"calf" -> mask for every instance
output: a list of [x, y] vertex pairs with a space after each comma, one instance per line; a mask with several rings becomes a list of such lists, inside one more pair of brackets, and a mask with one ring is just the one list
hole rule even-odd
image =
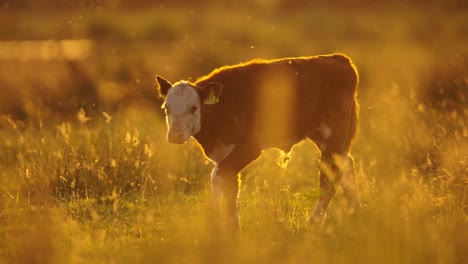
[[221, 67], [193, 82], [182, 81], [172, 84], [160, 76], [156, 76], [160, 96], [164, 99], [163, 109], [165, 109], [168, 128], [167, 139], [170, 143], [183, 144], [192, 136], [197, 140], [207, 158], [216, 164], [211, 174], [212, 188], [210, 207], [214, 212], [219, 211], [220, 201], [223, 195], [227, 206], [227, 224], [235, 233], [240, 227], [237, 206], [238, 184], [238, 173], [249, 164], [258, 158], [264, 148], [278, 148], [286, 152], [295, 144], [304, 139], [311, 139], [321, 150], [320, 195], [316, 208], [309, 221], [313, 223], [321, 224], [330, 202], [339, 183], [342, 188], [350, 206], [355, 209], [359, 208], [359, 203], [356, 193], [353, 162], [349, 152], [356, 130], [358, 119], [358, 104], [356, 100], [358, 77], [356, 68], [348, 57], [342, 54], [333, 54], [324, 56], [287, 58], [272, 60], [255, 60], [232, 66]]

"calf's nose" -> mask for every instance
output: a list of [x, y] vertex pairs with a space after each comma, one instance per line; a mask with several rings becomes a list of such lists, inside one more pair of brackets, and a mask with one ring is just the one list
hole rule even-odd
[[180, 144], [184, 143], [185, 141], [184, 135], [182, 131], [169, 131], [168, 136], [167, 134], [167, 139], [169, 143]]

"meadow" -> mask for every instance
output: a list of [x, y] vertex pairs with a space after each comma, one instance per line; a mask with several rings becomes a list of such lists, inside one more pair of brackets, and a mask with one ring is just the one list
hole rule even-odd
[[[0, 24], [10, 23], [11, 27], [0, 27], [0, 263], [377, 263], [466, 263], [468, 239], [468, 21], [467, 10], [409, 4], [345, 6], [332, 5], [278, 6], [266, 1], [258, 1], [246, 7], [223, 2], [204, 5], [178, 4], [125, 8], [111, 5], [39, 10], [0, 9]], [[171, 80], [194, 79], [217, 67], [253, 59], [323, 54], [342, 51], [352, 58], [360, 73], [359, 99], [361, 107], [359, 132], [352, 150], [356, 165], [358, 192], [364, 208], [359, 215], [351, 216], [341, 191], [333, 200], [322, 230], [307, 223], [318, 197], [318, 149], [307, 140], [294, 147], [288, 164], [281, 164], [279, 150], [269, 150], [241, 173], [240, 211], [242, 231], [238, 239], [233, 240], [211, 230], [205, 211], [210, 193], [210, 175], [212, 167], [193, 140], [182, 146], [170, 145], [165, 139], [166, 129], [153, 77], [158, 74]], [[49, 56], [5, 58], [3, 41], [52, 40], [81, 39], [88, 41], [85, 58], [69, 60]]]

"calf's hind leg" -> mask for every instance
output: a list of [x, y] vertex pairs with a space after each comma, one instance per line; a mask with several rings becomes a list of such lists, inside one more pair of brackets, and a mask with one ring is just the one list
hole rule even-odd
[[309, 220], [310, 223], [321, 225], [329, 205], [336, 191], [336, 184], [339, 183], [343, 189], [347, 201], [353, 213], [354, 212], [360, 209], [360, 203], [356, 191], [354, 164], [351, 155], [340, 155], [336, 154], [332, 157], [329, 155], [324, 155], [320, 167], [320, 181], [319, 185], [320, 189], [320, 194], [319, 199], [313, 214]]
[[327, 156], [322, 155], [322, 157], [319, 165], [320, 169], [319, 184], [320, 195], [317, 204], [313, 213], [309, 220], [310, 224], [315, 224], [320, 226], [323, 224], [323, 220], [329, 205], [336, 192], [335, 184], [335, 180], [337, 173], [337, 168], [332, 161], [331, 156], [327, 155]]
[[340, 167], [341, 175], [340, 180], [340, 184], [343, 189], [345, 197], [353, 213], [360, 209], [360, 202], [357, 195], [356, 191], [355, 174], [354, 162], [350, 154], [347, 154], [343, 159], [342, 165]]

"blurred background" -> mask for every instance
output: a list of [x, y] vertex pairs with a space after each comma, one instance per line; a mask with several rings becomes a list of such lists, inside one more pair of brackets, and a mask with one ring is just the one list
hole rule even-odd
[[385, 173], [387, 167], [393, 172], [405, 163], [427, 175], [437, 171], [442, 165], [463, 176], [467, 171], [467, 152], [468, 44], [468, 5], [462, 0], [433, 1], [411, 0], [384, 1], [372, 0], [314, 0], [310, 1], [268, 0], [245, 1], [145, 0], [1, 0], [0, 8], [0, 127], [18, 126], [26, 128], [38, 122], [42, 125], [81, 121], [98, 122], [104, 113], [110, 117], [139, 118], [128, 113], [154, 112], [154, 118], [145, 122], [163, 122], [155, 87], [154, 75], [158, 74], [172, 81], [183, 79], [193, 80], [222, 65], [234, 64], [256, 58], [314, 55], [337, 52], [347, 53], [353, 60], [360, 71], [359, 99], [361, 106], [361, 126], [356, 155], [372, 165], [369, 173]]
[[[468, 171], [468, 6], [465, 0], [165, 0], [0, 0], [0, 263], [104, 263], [141, 262], [208, 263], [230, 262], [299, 263], [312, 259], [319, 263], [369, 263], [467, 263], [466, 246]], [[360, 73], [359, 100], [361, 106], [359, 131], [352, 151], [355, 161], [359, 197], [364, 205], [362, 214], [353, 225], [342, 193], [338, 193], [331, 206], [323, 234], [311, 234], [315, 229], [305, 224], [318, 197], [318, 169], [315, 163], [320, 154], [310, 141], [293, 148], [289, 163], [272, 166], [281, 156], [276, 150], [267, 151], [241, 174], [240, 210], [244, 229], [238, 248], [205, 238], [203, 217], [210, 192], [210, 172], [213, 166], [206, 160], [193, 140], [180, 147], [165, 142], [165, 125], [154, 78], [157, 73], [173, 82], [183, 79], [194, 80], [218, 67], [258, 58], [319, 55], [334, 52], [344, 52], [352, 58]]]

